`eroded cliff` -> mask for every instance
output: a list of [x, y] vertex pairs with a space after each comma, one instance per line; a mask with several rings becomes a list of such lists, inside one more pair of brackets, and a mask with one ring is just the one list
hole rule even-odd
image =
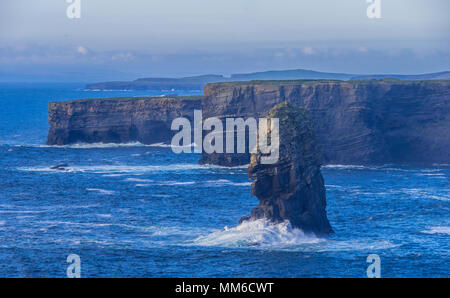
[[[277, 223], [288, 220], [294, 228], [299, 228], [305, 232], [320, 235], [331, 233], [332, 229], [326, 216], [326, 202], [324, 180], [320, 171], [320, 157], [316, 148], [316, 140], [312, 128], [312, 124], [301, 109], [293, 106], [286, 101], [273, 108], [267, 118], [279, 118], [279, 158], [275, 164], [265, 164], [260, 161], [263, 154], [259, 151], [251, 156], [251, 161], [248, 171], [249, 177], [252, 181], [252, 194], [258, 198], [260, 204], [252, 210], [250, 215], [242, 218], [240, 222], [265, 218], [272, 222]], [[268, 134], [271, 134], [270, 128]]]
[[[334, 164], [375, 164], [398, 163], [450, 163], [450, 80], [426, 81], [373, 80], [353, 81], [328, 81], [255, 81], [251, 82], [210, 84], [205, 87], [205, 94], [202, 104], [204, 117], [218, 117], [223, 119], [227, 117], [265, 117], [270, 109], [283, 101], [287, 101], [298, 107], [304, 108], [312, 121], [323, 163]], [[231, 166], [246, 164], [250, 158], [249, 154], [202, 154], [201, 163]]]
[[[91, 143], [95, 142], [114, 143], [138, 141], [147, 144], [162, 142], [170, 143], [173, 133], [170, 129], [171, 121], [178, 116], [193, 119], [194, 109], [203, 109], [203, 118], [216, 117], [223, 119], [230, 117], [265, 117], [271, 108], [286, 100], [295, 106], [304, 108], [313, 123], [322, 162], [328, 164], [366, 164], [411, 163], [433, 164], [450, 163], [450, 80], [423, 81], [373, 80], [354, 81], [304, 80], [302, 81], [259, 81], [210, 84], [205, 87], [204, 97], [97, 99], [49, 103], [49, 118], [50, 128], [47, 144], [52, 145], [61, 145], [79, 142]], [[203, 154], [200, 163], [228, 166], [248, 164], [250, 160], [250, 154]]]
[[154, 98], [150, 97], [144, 98], [129, 98], [89, 99], [64, 102], [53, 102], [49, 104], [49, 118], [50, 128], [47, 141], [47, 145], [63, 145], [81, 142], [90, 143], [100, 142], [105, 143], [116, 143], [139, 142], [146, 144], [165, 142], [169, 143], [173, 134], [171, 127], [172, 120], [178, 117], [185, 117], [193, 120], [194, 109], [201, 109], [201, 97]]

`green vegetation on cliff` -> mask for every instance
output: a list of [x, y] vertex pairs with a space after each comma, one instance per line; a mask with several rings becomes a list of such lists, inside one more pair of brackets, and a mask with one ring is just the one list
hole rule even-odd
[[66, 101], [63, 102], [66, 103], [83, 102], [92, 101], [127, 101], [148, 100], [162, 100], [173, 101], [200, 100], [202, 99], [202, 96], [164, 96], [162, 97], [122, 97], [100, 98], [95, 98], [77, 99]]

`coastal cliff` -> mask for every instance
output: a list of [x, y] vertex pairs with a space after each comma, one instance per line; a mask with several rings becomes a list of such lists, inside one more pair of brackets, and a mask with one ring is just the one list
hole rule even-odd
[[[261, 162], [262, 155], [260, 151], [251, 155], [251, 161], [248, 171], [249, 177], [252, 181], [252, 194], [258, 198], [260, 204], [252, 210], [250, 215], [243, 217], [240, 222], [255, 220], [265, 218], [272, 222], [277, 223], [288, 220], [293, 228], [298, 228], [307, 233], [313, 233], [317, 235], [329, 234], [333, 231], [326, 216], [326, 202], [324, 180], [321, 174], [319, 156], [316, 147], [316, 141], [310, 120], [306, 117], [303, 110], [295, 107], [285, 101], [273, 108], [267, 118], [279, 118], [279, 137], [280, 141], [278, 162], [271, 164], [265, 164]], [[272, 134], [269, 128], [268, 135]]]
[[[272, 107], [284, 101], [288, 101], [295, 106], [304, 108], [313, 123], [322, 162], [328, 164], [367, 164], [410, 163], [425, 164], [450, 163], [450, 80], [423, 81], [375, 80], [349, 81], [306, 80], [302, 81], [259, 81], [232, 83], [219, 83], [206, 85], [202, 105], [204, 118], [217, 117], [224, 119], [228, 117], [265, 117]], [[251, 154], [203, 154], [200, 163], [228, 166], [248, 164]]]
[[49, 102], [49, 120], [50, 128], [47, 141], [47, 145], [62, 145], [76, 143], [94, 143], [98, 142], [113, 143], [140, 142], [144, 144], [152, 144], [162, 142], [170, 142], [173, 133], [170, 128], [173, 119], [180, 117], [185, 117], [193, 120], [194, 109], [201, 109], [201, 97], [189, 97], [163, 98], [144, 97], [140, 98], [120, 98], [75, 100], [66, 102]]
[[[265, 117], [274, 106], [284, 101], [288, 101], [294, 106], [303, 108], [312, 121], [322, 164], [359, 164], [363, 165], [392, 163], [415, 164], [450, 164], [450, 80], [422, 81], [403, 81], [389, 80], [336, 81], [330, 80], [258, 81], [207, 84], [202, 97], [145, 98], [93, 99], [49, 103], [49, 119], [50, 127], [47, 144], [52, 145], [62, 145], [80, 142], [92, 143], [96, 142], [119, 143], [137, 141], [146, 144], [164, 142], [169, 144], [174, 133], [170, 130], [171, 122], [175, 117], [186, 117], [192, 121], [194, 109], [203, 109], [203, 118], [216, 117], [223, 119], [230, 117]], [[199, 163], [227, 166], [234, 166], [248, 164], [250, 160], [250, 154], [211, 154], [203, 153]]]

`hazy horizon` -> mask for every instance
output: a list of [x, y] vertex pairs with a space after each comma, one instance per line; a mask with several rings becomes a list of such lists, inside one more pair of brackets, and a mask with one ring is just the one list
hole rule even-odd
[[446, 0], [421, 1], [413, 0], [381, 1], [381, 19], [369, 19], [365, 11], [369, 5], [365, 0], [334, 1], [330, 0], [307, 1], [281, 0], [276, 2], [265, 0], [238, 0], [218, 1], [196, 0], [111, 1], [105, 0], [89, 1], [81, 0], [81, 19], [69, 19], [66, 14], [68, 3], [64, 0], [37, 0], [32, 2], [23, 0], [4, 0], [0, 5], [0, 81], [55, 82], [88, 82], [118, 80], [130, 80], [142, 77], [180, 77], [207, 74], [225, 75], [273, 70], [298, 69], [357, 74], [420, 74], [450, 70], [450, 24], [447, 14], [450, 9], [450, 2]]

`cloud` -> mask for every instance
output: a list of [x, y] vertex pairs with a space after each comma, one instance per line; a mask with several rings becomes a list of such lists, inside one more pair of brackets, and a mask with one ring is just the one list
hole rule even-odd
[[357, 51], [363, 53], [367, 53], [369, 51], [367, 47], [363, 46], [360, 47], [359, 48], [358, 46]]
[[314, 50], [315, 49], [309, 46], [305, 46], [307, 47], [303, 47], [302, 52], [306, 55], [312, 55], [316, 54], [316, 51]]
[[120, 53], [116, 54], [111, 57], [111, 60], [116, 61], [122, 61], [127, 62], [133, 60], [135, 58], [133, 54], [129, 52], [125, 53]]
[[84, 47], [82, 46], [78, 46], [77, 49], [77, 53], [84, 55], [88, 54], [88, 50]]

